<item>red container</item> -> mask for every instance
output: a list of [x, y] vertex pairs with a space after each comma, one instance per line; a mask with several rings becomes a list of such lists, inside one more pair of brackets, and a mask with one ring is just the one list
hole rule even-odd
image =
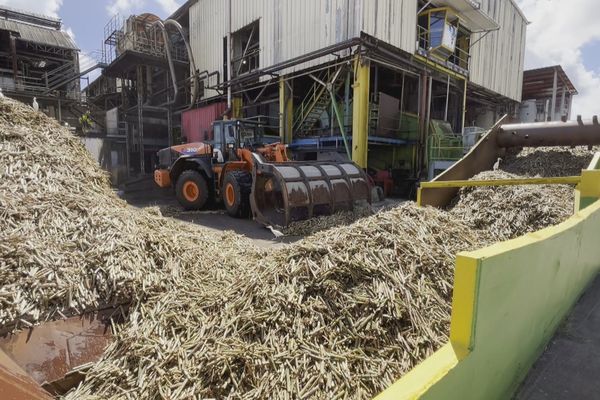
[[227, 108], [227, 102], [223, 102], [221, 103], [216, 103], [199, 108], [186, 111], [182, 113], [182, 135], [186, 137], [186, 143], [201, 142], [205, 140], [213, 140], [213, 135], [212, 124], [215, 120], [220, 119]]

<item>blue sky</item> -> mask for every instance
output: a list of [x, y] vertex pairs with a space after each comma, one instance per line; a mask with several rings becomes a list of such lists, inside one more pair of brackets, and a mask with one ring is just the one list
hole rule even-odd
[[600, 40], [596, 40], [586, 44], [582, 48], [582, 60], [587, 69], [592, 70], [600, 74]]
[[[525, 69], [561, 64], [579, 91], [579, 95], [575, 97], [573, 107], [574, 118], [578, 113], [585, 117], [600, 114], [598, 95], [600, 91], [600, 25], [595, 12], [599, 7], [599, 0], [516, 0], [530, 22], [527, 33], [527, 47], [525, 61]], [[81, 60], [82, 68], [95, 63], [89, 56], [95, 56], [95, 51], [100, 50], [104, 34], [104, 27], [115, 11], [125, 16], [132, 13], [151, 12], [164, 18], [183, 4], [183, 0], [0, 0], [1, 4], [49, 15], [58, 16], [63, 19], [64, 29], [73, 33], [76, 41], [82, 50]]]
[[65, 27], [73, 32], [77, 43], [83, 51], [90, 52], [101, 49], [104, 33], [104, 27], [113, 14], [113, 11], [128, 11], [133, 13], [148, 12], [156, 14], [163, 18], [169, 16], [164, 8], [156, 1], [134, 2], [126, 2], [125, 8], [111, 7], [114, 2], [106, 1], [84, 0], [63, 0], [59, 13]]

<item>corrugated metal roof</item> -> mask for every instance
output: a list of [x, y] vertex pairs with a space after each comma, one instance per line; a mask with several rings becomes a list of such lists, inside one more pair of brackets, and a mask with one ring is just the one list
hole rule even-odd
[[0, 30], [10, 31], [18, 33], [20, 40], [40, 44], [74, 50], [79, 50], [75, 43], [68, 33], [60, 30], [50, 29], [13, 21], [0, 19]]

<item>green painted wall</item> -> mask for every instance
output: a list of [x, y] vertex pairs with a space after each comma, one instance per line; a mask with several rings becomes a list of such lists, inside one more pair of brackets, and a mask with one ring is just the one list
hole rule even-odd
[[510, 398], [557, 328], [586, 287], [600, 270], [600, 201], [590, 207], [561, 226], [534, 233], [521, 238], [467, 254], [478, 259], [478, 281], [475, 316], [473, 323], [472, 352], [425, 393], [422, 399], [506, 399]]

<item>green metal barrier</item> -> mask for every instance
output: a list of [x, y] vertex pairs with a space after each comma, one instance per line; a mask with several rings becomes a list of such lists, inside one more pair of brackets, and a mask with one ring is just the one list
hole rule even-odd
[[589, 169], [583, 171], [576, 193], [575, 215], [562, 224], [475, 251], [457, 255], [451, 321], [450, 342], [378, 396], [375, 400], [422, 399], [506, 399], [511, 397], [558, 327], [587, 286], [600, 271], [600, 200], [600, 155], [597, 155]]

